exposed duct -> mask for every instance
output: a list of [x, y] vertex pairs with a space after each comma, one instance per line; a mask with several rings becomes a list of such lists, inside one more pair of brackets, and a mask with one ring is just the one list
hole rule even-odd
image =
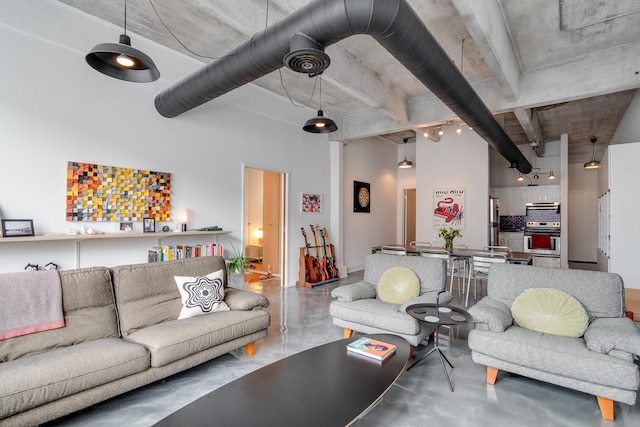
[[[461, 119], [520, 171], [527, 175], [533, 167], [494, 118], [492, 114], [407, 2], [406, 0], [315, 0], [266, 29], [254, 35], [251, 39], [235, 48], [223, 57], [209, 64], [157, 95], [155, 105], [158, 112], [168, 118], [174, 117], [282, 67], [286, 56], [288, 62], [297, 62], [296, 56], [290, 54], [292, 47], [305, 38], [311, 42], [312, 49], [325, 55], [322, 49], [353, 35], [360, 34], [371, 35]], [[312, 56], [307, 59], [314, 67], [319, 59]]]

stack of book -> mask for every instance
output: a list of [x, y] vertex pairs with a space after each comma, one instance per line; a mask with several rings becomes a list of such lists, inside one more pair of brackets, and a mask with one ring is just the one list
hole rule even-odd
[[205, 256], [223, 256], [223, 245], [216, 243], [204, 243], [202, 244], [193, 246], [183, 245], [178, 245], [156, 246], [148, 251], [148, 262], [155, 262], [198, 257]]
[[362, 337], [347, 345], [347, 350], [350, 352], [368, 357], [379, 361], [383, 361], [395, 353], [397, 348], [396, 345], [373, 339], [366, 337]]

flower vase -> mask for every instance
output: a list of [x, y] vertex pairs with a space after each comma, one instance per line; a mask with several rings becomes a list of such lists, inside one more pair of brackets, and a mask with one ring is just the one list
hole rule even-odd
[[449, 239], [445, 239], [445, 249], [450, 253], [454, 252], [453, 251], [453, 238]]

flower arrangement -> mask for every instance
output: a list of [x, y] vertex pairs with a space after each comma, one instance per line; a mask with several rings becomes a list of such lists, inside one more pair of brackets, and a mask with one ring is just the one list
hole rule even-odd
[[453, 250], [453, 239], [456, 237], [463, 237], [459, 229], [449, 228], [441, 228], [438, 233], [437, 236], [444, 238], [445, 242], [445, 249], [450, 252], [454, 251]]

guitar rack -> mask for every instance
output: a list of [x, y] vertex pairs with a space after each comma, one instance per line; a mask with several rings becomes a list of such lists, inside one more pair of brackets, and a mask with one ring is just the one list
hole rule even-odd
[[[314, 249], [319, 248], [317, 249], [323, 248], [323, 245], [316, 246], [300, 247], [299, 268], [299, 279], [295, 284], [300, 287], [311, 288], [322, 285], [338, 281], [340, 280], [339, 277], [313, 283], [306, 281], [307, 274], [305, 262], [305, 255], [307, 250]], [[331, 244], [326, 246], [330, 247], [331, 253], [335, 253], [333, 244]]]

